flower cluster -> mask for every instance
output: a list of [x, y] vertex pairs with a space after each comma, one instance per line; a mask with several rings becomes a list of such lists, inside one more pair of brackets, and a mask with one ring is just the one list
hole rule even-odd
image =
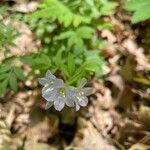
[[80, 106], [84, 107], [87, 106], [88, 102], [88, 100], [87, 96], [91, 95], [92, 91], [92, 88], [88, 87], [84, 87], [87, 82], [84, 78], [82, 79], [79, 87], [75, 89], [72, 87], [63, 82], [63, 80], [62, 79], [58, 79], [48, 70], [45, 77], [39, 79], [39, 83], [44, 86], [42, 89], [42, 97], [46, 99], [47, 103], [46, 104], [46, 109], [50, 108], [53, 104], [56, 110], [61, 111], [64, 107], [66, 105], [70, 107], [75, 107], [77, 112], [80, 108]]

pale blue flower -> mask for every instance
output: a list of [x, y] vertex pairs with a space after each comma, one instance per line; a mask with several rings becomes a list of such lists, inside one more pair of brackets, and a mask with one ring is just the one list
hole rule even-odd
[[87, 82], [85, 79], [82, 79], [79, 87], [75, 89], [69, 86], [62, 81], [64, 80], [58, 79], [48, 70], [45, 77], [39, 79], [39, 83], [44, 86], [42, 89], [42, 97], [46, 99], [47, 103], [46, 104], [46, 109], [47, 109], [54, 105], [54, 108], [59, 111], [60, 111], [64, 108], [65, 104], [70, 107], [76, 107], [76, 111], [78, 111], [80, 108], [80, 106], [84, 107], [87, 106], [88, 102], [88, 100], [87, 96], [89, 96], [92, 92], [92, 88], [86, 87], [88, 88], [84, 88], [84, 87]]
[[87, 96], [91, 95], [92, 91], [92, 88], [88, 87], [84, 88], [85, 84], [87, 83], [86, 79], [83, 78], [81, 81], [80, 86], [76, 89], [73, 88], [69, 86], [67, 86], [65, 94], [67, 99], [70, 99], [68, 100], [73, 102], [75, 107], [76, 107], [76, 111], [78, 111], [80, 108], [80, 106], [84, 107], [87, 106], [88, 102], [88, 100]]
[[53, 104], [55, 108], [55, 109], [59, 111], [62, 110], [65, 105], [65, 97], [62, 91], [61, 91], [64, 87], [65, 85], [63, 81], [64, 80], [58, 79], [53, 75], [52, 75], [50, 71], [49, 70], [46, 72], [46, 76], [44, 78], [40, 78], [39, 80], [40, 84], [41, 84], [45, 87], [42, 88], [42, 97], [46, 99], [47, 103], [46, 105], [46, 109], [50, 108]]
[[64, 108], [65, 104], [65, 97], [63, 93], [59, 93], [59, 94], [55, 100], [53, 101], [48, 101], [46, 104], [45, 109], [49, 109], [53, 104], [54, 106], [54, 108], [59, 111], [60, 111]]

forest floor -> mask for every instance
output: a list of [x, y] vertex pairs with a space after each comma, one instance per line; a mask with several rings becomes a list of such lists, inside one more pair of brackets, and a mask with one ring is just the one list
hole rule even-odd
[[[145, 22], [142, 24], [132, 25], [130, 21], [130, 16], [125, 11], [120, 8], [119, 7], [117, 13], [105, 19], [112, 24], [114, 30], [101, 30], [101, 37], [107, 41], [107, 47], [101, 51], [101, 55], [103, 55], [107, 63], [103, 70], [103, 80], [99, 83], [94, 79], [90, 82], [93, 87], [93, 93], [90, 98], [88, 107], [82, 108], [79, 112], [75, 112], [75, 110], [66, 108], [62, 111], [58, 112], [53, 109], [45, 110], [45, 102], [41, 96], [41, 88], [35, 78], [29, 78], [24, 85], [20, 83], [20, 88], [19, 92], [15, 94], [9, 90], [4, 97], [0, 97], [0, 144], [4, 144], [4, 150], [9, 149], [8, 144], [12, 149], [37, 150], [100, 150], [146, 150], [150, 149], [150, 78], [150, 57], [149, 48], [150, 44], [148, 41], [150, 31], [149, 30], [150, 22]], [[38, 43], [34, 43], [34, 34], [29, 30], [27, 26], [22, 25], [20, 29], [23, 33], [17, 40], [18, 46], [14, 49], [12, 49], [12, 53], [18, 53], [25, 48], [30, 51]]]

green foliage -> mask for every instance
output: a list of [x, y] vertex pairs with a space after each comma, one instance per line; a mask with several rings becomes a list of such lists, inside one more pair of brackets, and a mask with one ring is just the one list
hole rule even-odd
[[[66, 82], [72, 85], [76, 85], [82, 77], [90, 78], [91, 75], [96, 74], [97, 77], [100, 77], [102, 68], [105, 62], [103, 58], [100, 55], [100, 49], [105, 45], [105, 41], [99, 38], [98, 31], [99, 33], [99, 29], [104, 28], [110, 29], [111, 25], [99, 17], [110, 15], [114, 10], [117, 5], [115, 2], [111, 2], [107, 0], [76, 0], [72, 1], [68, 0], [44, 0], [39, 6], [39, 8], [34, 12], [26, 15], [18, 13], [14, 15], [10, 18], [16, 19], [28, 24], [37, 39], [41, 41], [41, 47], [38, 52], [33, 54], [16, 57], [4, 60], [0, 65], [0, 79], [1, 83], [0, 88], [0, 93], [4, 93], [9, 85], [13, 91], [17, 91], [18, 88], [17, 83], [18, 80], [25, 80], [23, 70], [15, 66], [14, 59], [18, 59], [24, 64], [30, 65], [31, 71], [28, 75], [34, 75], [35, 71], [39, 70], [42, 75], [49, 69], [57, 75], [62, 77]], [[8, 25], [7, 27], [2, 24], [0, 32], [0, 49], [4, 49], [6, 50], [13, 45], [13, 41], [18, 35], [14, 29]], [[5, 31], [1, 29], [6, 28]], [[5, 13], [5, 9], [3, 12]]]
[[90, 21], [89, 18], [84, 17], [80, 15], [78, 15], [74, 13], [67, 7], [62, 3], [60, 1], [56, 0], [44, 0], [43, 4], [40, 5], [40, 10], [37, 11], [31, 15], [31, 18], [35, 18], [37, 19], [41, 18], [46, 19], [50, 19], [50, 18], [54, 20], [56, 19], [58, 20], [60, 24], [62, 24], [66, 27], [67, 27], [72, 24], [76, 27], [82, 23], [88, 23]]
[[[75, 63], [74, 65], [78, 67], [84, 62], [88, 63], [88, 67], [84, 67], [85, 70], [91, 71], [97, 73], [101, 71], [101, 64], [102, 66], [104, 61], [99, 55], [99, 51], [103, 46], [105, 42], [98, 38], [96, 34], [98, 27], [104, 28], [111, 27], [102, 20], [99, 20], [96, 18], [105, 15], [111, 14], [113, 9], [118, 5], [114, 2], [102, 1], [93, 1], [93, 2], [85, 0], [86, 1], [77, 0], [73, 2], [69, 1], [47, 0], [45, 0], [40, 6], [39, 10], [36, 11], [32, 14], [27, 16], [25, 19], [30, 25], [35, 32], [37, 38], [41, 39], [44, 46], [41, 52], [45, 52], [49, 58], [53, 57], [51, 60], [51, 67], [53, 67], [61, 71], [66, 72], [67, 76], [67, 71], [62, 67], [58, 66], [58, 64], [67, 62], [65, 60], [70, 52], [74, 57]], [[89, 22], [80, 22], [77, 27], [73, 24], [76, 14], [84, 18], [88, 18]], [[68, 25], [66, 18], [62, 11], [68, 11], [68, 13], [74, 14], [71, 19], [72, 23], [71, 21]], [[91, 51], [97, 51], [91, 59], [88, 54]], [[64, 56], [60, 57], [62, 50]], [[46, 10], [49, 10], [49, 13], [46, 13]], [[61, 18], [64, 21], [60, 21], [60, 16]], [[92, 59], [96, 59], [96, 61], [92, 61]], [[61, 11], [58, 11], [58, 7], [59, 9]]]
[[19, 33], [14, 29], [12, 25], [8, 24], [9, 25], [5, 25], [2, 23], [0, 23], [0, 50], [4, 50], [3, 51], [7, 50], [10, 46], [14, 46], [14, 43], [13, 42], [16, 37], [19, 36]]
[[1, 81], [0, 90], [0, 94], [6, 93], [5, 92], [8, 85], [10, 86], [12, 90], [16, 92], [18, 88], [17, 83], [17, 81], [18, 79], [23, 81], [24, 79], [25, 81], [25, 77], [22, 69], [16, 66], [10, 66], [10, 62], [6, 62], [0, 65], [0, 83]]
[[[86, 0], [79, 0], [71, 1], [61, 0], [63, 1], [55, 0], [44, 0], [42, 4], [40, 5], [40, 9], [31, 15], [31, 16], [29, 17], [38, 19], [40, 18], [47, 19], [58, 20], [59, 23], [64, 25], [64, 27], [68, 27], [68, 26], [72, 25], [75, 27], [79, 26], [81, 24], [90, 23], [92, 18], [95, 18], [104, 15], [108, 15], [112, 14], [114, 9], [117, 5], [117, 3], [113, 2], [108, 2], [107, 0], [101, 1], [103, 0], [98, 1], [96, 0], [92, 1]], [[74, 11], [76, 12], [73, 12]]]
[[112, 2], [108, 0], [91, 0], [93, 1], [89, 0], [76, 0], [72, 1], [68, 0], [62, 0], [62, 2], [66, 5], [72, 10], [76, 12], [81, 14], [82, 15], [92, 19], [95, 18], [97, 18], [101, 16], [108, 15], [112, 14], [113, 13], [115, 8], [116, 8], [117, 4], [116, 2]]
[[5, 25], [2, 20], [5, 18], [6, 20], [8, 13], [8, 12], [10, 9], [8, 6], [4, 5], [5, 6], [1, 6], [0, 9], [0, 50], [5, 51], [8, 49], [10, 48], [8, 47], [14, 46], [14, 43], [13, 42], [16, 37], [20, 35], [19, 34], [14, 27], [10, 24]]
[[82, 50], [83, 50], [85, 45], [84, 44], [84, 40], [92, 38], [94, 31], [94, 29], [90, 27], [86, 26], [82, 26], [78, 28], [74, 31], [72, 30], [64, 31], [66, 32], [61, 32], [60, 35], [59, 35], [55, 38], [58, 40], [67, 40], [67, 48], [69, 49], [74, 48], [76, 52], [74, 52], [79, 54], [81, 51]]
[[131, 1], [127, 1], [125, 4], [125, 8], [126, 10], [134, 12], [133, 15], [132, 19], [132, 23], [136, 23], [150, 19], [150, 0], [129, 0]]
[[49, 67], [53, 72], [60, 72], [62, 76], [68, 83], [75, 84], [83, 76], [90, 77], [93, 72], [98, 76], [100, 76], [102, 67], [104, 64], [104, 59], [100, 55], [100, 49], [104, 46], [105, 42], [99, 38], [96, 34], [99, 28], [110, 28], [110, 25], [102, 20], [96, 19], [102, 16], [111, 14], [117, 5], [115, 2], [111, 2], [106, 0], [96, 0], [92, 1], [86, 0], [77, 0], [73, 1], [65, 0], [60, 1], [58, 0], [44, 0], [40, 5], [38, 10], [24, 17], [24, 21], [28, 23], [33, 31], [34, 31], [37, 38], [41, 40], [43, 46], [39, 54], [33, 54], [33, 56], [26, 56], [22, 57], [22, 62], [29, 64], [29, 61], [33, 71], [34, 70], [39, 70], [44, 73]]
[[[0, 95], [4, 93], [5, 93], [7, 86], [10, 86], [12, 90], [17, 91], [17, 80], [25, 80], [25, 77], [23, 73], [23, 70], [18, 67], [16, 67], [13, 63], [17, 57], [9, 57], [7, 56], [9, 48], [16, 45], [14, 43], [15, 38], [16, 38], [20, 35], [19, 33], [10, 23], [6, 25], [2, 22], [0, 24], [0, 52], [4, 53], [4, 58], [0, 64], [0, 83], [1, 81], [0, 90]], [[0, 19], [8, 18], [7, 17], [9, 9], [10, 11], [9, 7], [4, 5], [5, 6], [0, 7]]]
[[9, 9], [10, 8], [6, 5], [2, 6], [0, 8], [0, 16], [2, 17], [6, 15]]
[[45, 54], [41, 53], [37, 54], [27, 55], [20, 57], [20, 59], [23, 63], [27, 64], [32, 68], [32, 72], [36, 70], [40, 70], [40, 71], [49, 69], [51, 65], [51, 61], [49, 57]]

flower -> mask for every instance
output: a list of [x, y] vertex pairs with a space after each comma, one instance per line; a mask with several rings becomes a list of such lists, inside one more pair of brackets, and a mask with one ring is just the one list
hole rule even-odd
[[49, 109], [53, 104], [54, 106], [54, 108], [59, 111], [60, 111], [64, 108], [65, 104], [65, 98], [64, 94], [59, 94], [55, 100], [53, 101], [48, 101], [46, 104], [45, 109]]
[[89, 87], [83, 88], [87, 82], [86, 79], [83, 78], [81, 81], [80, 86], [76, 89], [71, 88], [73, 87], [67, 86], [66, 90], [67, 88], [66, 93], [66, 98], [70, 100], [68, 101], [73, 101], [75, 105], [76, 109], [77, 112], [80, 108], [80, 106], [84, 107], [87, 106], [88, 102], [88, 100], [87, 96], [91, 95], [92, 91], [92, 88]]
[[40, 78], [39, 81], [40, 84], [44, 86], [42, 90], [42, 97], [46, 99], [47, 103], [46, 104], [46, 109], [50, 108], [53, 104], [54, 106], [54, 108], [59, 111], [62, 110], [65, 105], [65, 98], [64, 94], [61, 90], [63, 89], [65, 84], [64, 84], [63, 80], [59, 79], [57, 79], [49, 70], [46, 72], [46, 76], [44, 78]]
[[85, 89], [84, 87], [87, 82], [86, 79], [82, 79], [79, 87], [75, 89], [68, 85], [64, 83], [62, 79], [58, 79], [48, 70], [46, 73], [45, 77], [39, 79], [39, 83], [44, 86], [42, 89], [42, 97], [46, 99], [47, 103], [45, 108], [47, 109], [54, 105], [54, 108], [59, 111], [60, 111], [64, 108], [65, 104], [70, 107], [76, 107], [76, 111], [78, 111], [80, 108], [80, 106], [84, 107], [87, 106], [88, 102], [88, 100], [87, 96], [89, 96], [92, 92], [92, 88], [86, 87]]

